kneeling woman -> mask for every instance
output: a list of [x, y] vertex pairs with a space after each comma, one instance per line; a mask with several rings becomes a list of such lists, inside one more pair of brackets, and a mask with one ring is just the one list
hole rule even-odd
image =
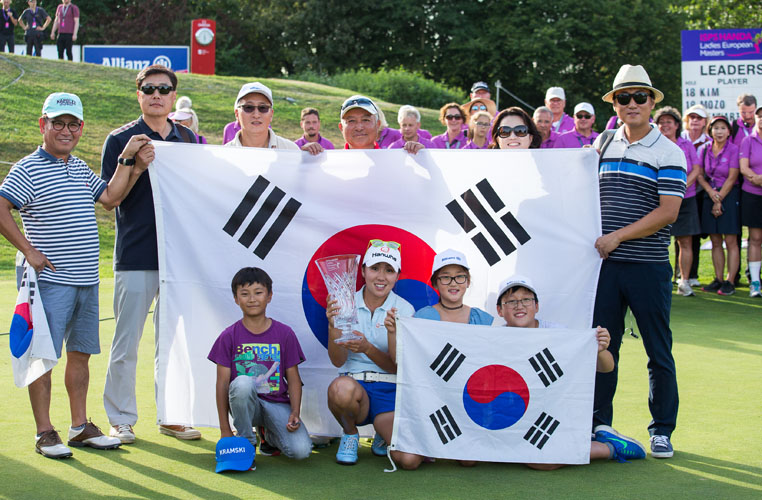
[[[359, 436], [357, 427], [372, 423], [378, 435], [387, 443], [391, 441], [396, 390], [395, 379], [396, 365], [388, 351], [387, 332], [383, 323], [388, 311], [395, 309], [400, 316], [412, 316], [414, 309], [410, 303], [395, 294], [392, 290], [398, 279], [401, 267], [401, 255], [398, 243], [372, 239], [363, 260], [362, 275], [366, 284], [356, 294], [355, 299], [358, 310], [359, 330], [353, 332], [361, 338], [337, 344], [334, 340], [341, 336], [341, 331], [333, 327], [333, 318], [339, 313], [335, 300], [329, 300], [327, 310], [329, 325], [328, 354], [332, 363], [339, 368], [340, 376], [331, 383], [328, 389], [328, 407], [342, 427], [343, 433], [336, 457], [338, 463], [344, 465], [356, 464]], [[391, 455], [395, 462], [405, 469], [417, 469], [423, 457], [393, 450]]]

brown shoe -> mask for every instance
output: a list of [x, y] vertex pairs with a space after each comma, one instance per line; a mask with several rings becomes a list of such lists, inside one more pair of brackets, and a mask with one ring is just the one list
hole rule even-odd
[[181, 425], [159, 425], [159, 432], [162, 434], [172, 436], [181, 440], [196, 440], [201, 438], [201, 432], [189, 426]]
[[35, 449], [36, 452], [46, 457], [59, 459], [62, 458], [67, 458], [72, 456], [71, 450], [63, 444], [58, 433], [55, 429], [51, 429], [42, 433], [36, 438]]
[[105, 436], [97, 426], [90, 421], [87, 421], [83, 429], [77, 430], [69, 427], [69, 436], [68, 445], [74, 447], [91, 447], [95, 449], [114, 449], [119, 447], [122, 443], [118, 438]]

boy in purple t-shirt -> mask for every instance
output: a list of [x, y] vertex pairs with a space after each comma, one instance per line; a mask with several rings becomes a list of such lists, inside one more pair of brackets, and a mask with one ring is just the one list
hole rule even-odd
[[231, 285], [235, 301], [243, 313], [243, 318], [224, 330], [216, 340], [207, 358], [217, 364], [216, 399], [220, 425], [221, 438], [233, 436], [229, 420], [230, 413], [238, 436], [245, 437], [255, 446], [257, 442], [253, 426], [266, 426], [268, 444], [274, 445], [290, 458], [303, 459], [310, 455], [312, 444], [308, 433], [300, 418], [302, 384], [297, 365], [306, 359], [295, 334], [290, 327], [266, 316], [266, 309], [272, 298], [272, 279], [260, 268], [248, 267], [239, 270], [233, 278]]

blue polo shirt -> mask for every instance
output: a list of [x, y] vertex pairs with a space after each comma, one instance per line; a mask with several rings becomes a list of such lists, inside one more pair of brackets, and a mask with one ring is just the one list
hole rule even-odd
[[[140, 176], [129, 194], [115, 210], [117, 232], [114, 255], [114, 269], [118, 271], [141, 270], [158, 270], [158, 255], [155, 218], [152, 191], [148, 171], [144, 171]], [[104, 143], [102, 154], [101, 177], [108, 182], [114, 174], [119, 156], [132, 136], [142, 134], [147, 135], [151, 140], [173, 142], [185, 142], [177, 124], [169, 121], [173, 128], [165, 139], [160, 134], [154, 131], [146, 124], [142, 117], [111, 132]], [[198, 141], [193, 132], [184, 127], [193, 143]]]

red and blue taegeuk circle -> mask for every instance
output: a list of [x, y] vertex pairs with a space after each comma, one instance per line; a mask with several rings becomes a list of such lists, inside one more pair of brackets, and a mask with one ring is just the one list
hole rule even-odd
[[[327, 347], [328, 333], [328, 324], [326, 316], [326, 306], [327, 290], [318, 268], [314, 263], [316, 259], [333, 255], [350, 254], [358, 254], [363, 258], [370, 240], [378, 239], [400, 243], [401, 261], [401, 273], [393, 291], [409, 302], [417, 310], [425, 306], [435, 304], [439, 297], [429, 283], [431, 268], [435, 253], [429, 245], [414, 234], [394, 226], [371, 224], [350, 227], [331, 236], [318, 248], [310, 259], [303, 278], [302, 301], [305, 317], [314, 335], [323, 345]], [[357, 287], [358, 291], [364, 284], [360, 269], [358, 268]]]
[[464, 388], [463, 395], [464, 408], [471, 419], [478, 425], [487, 429], [496, 430], [507, 428], [519, 421], [526, 411], [530, 400], [528, 387], [521, 375], [511, 368], [501, 365], [487, 365], [474, 372], [469, 378]]
[[16, 305], [10, 328], [9, 345], [12, 355], [18, 359], [29, 349], [33, 335], [33, 323], [31, 317], [29, 303], [26, 301]]

